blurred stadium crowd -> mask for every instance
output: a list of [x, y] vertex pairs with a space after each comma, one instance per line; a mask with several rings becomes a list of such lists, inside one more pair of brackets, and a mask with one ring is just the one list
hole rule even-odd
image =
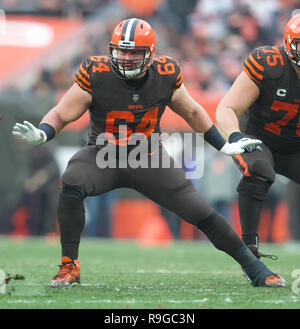
[[0, 0], [0, 8], [5, 9], [6, 13], [11, 14], [21, 14], [42, 15], [64, 17], [83, 17], [88, 15], [95, 9], [109, 1], [110, 0], [44, 0]]
[[[268, 44], [281, 44], [284, 27], [292, 12], [300, 3], [296, 0], [268, 0], [264, 1], [254, 0], [188, 0], [184, 1], [176, 0], [156, 1], [149, 8], [143, 9], [140, 1], [119, 1], [119, 4], [124, 6], [122, 13], [123, 18], [137, 15], [149, 21], [155, 28], [158, 38], [158, 53], [162, 54], [166, 53], [176, 58], [181, 63], [185, 76], [186, 85], [191, 85], [206, 91], [223, 92], [227, 90], [241, 70], [241, 65], [245, 57], [252, 48]], [[47, 84], [48, 88], [57, 92], [65, 90], [72, 82], [70, 72], [74, 71], [83, 58], [92, 54], [108, 54], [108, 46], [112, 30], [118, 21], [120, 16], [109, 19], [105, 30], [95, 27], [78, 46], [80, 50], [75, 58], [70, 58], [69, 67], [64, 64], [64, 68], [53, 72], [48, 72], [46, 68], [36, 86]], [[49, 0], [31, 0], [27, 1], [13, 0], [1, 0], [1, 8], [8, 6], [6, 13], [27, 12], [45, 15], [59, 15], [70, 17], [76, 12], [78, 16], [88, 19], [88, 14], [92, 14], [95, 9], [108, 4], [108, 0]], [[126, 12], [126, 3], [129, 7]]]
[[[50, 15], [69, 18], [80, 17], [84, 23], [83, 34], [69, 45], [77, 51], [71, 51], [67, 58], [61, 58], [58, 53], [49, 65], [45, 64], [28, 83], [19, 84], [16, 78], [2, 86], [0, 97], [1, 107], [13, 108], [15, 113], [11, 120], [32, 120], [35, 124], [73, 83], [73, 75], [84, 58], [98, 54], [107, 55], [112, 30], [119, 21], [129, 17], [139, 17], [145, 19], [154, 27], [158, 37], [157, 53], [171, 56], [177, 59], [183, 68], [184, 82], [187, 88], [207, 93], [222, 94], [229, 88], [241, 70], [244, 59], [252, 48], [264, 45], [281, 44], [284, 28], [292, 13], [300, 5], [298, 0], [156, 0], [149, 1], [127, 0], [112, 1], [105, 0], [0, 0], [0, 6], [8, 14]], [[0, 206], [0, 227], [3, 233], [11, 232], [11, 224], [4, 226], [5, 217], [12, 214], [12, 210], [25, 211], [22, 207], [27, 201], [29, 191], [38, 191], [41, 185], [46, 196], [43, 207], [40, 194], [33, 207], [37, 211], [37, 203], [50, 218], [55, 211], [57, 182], [60, 174], [58, 167], [52, 154], [57, 145], [83, 145], [86, 131], [77, 133], [66, 132], [53, 143], [29, 150], [10, 142], [0, 143], [4, 147], [18, 150], [12, 157], [15, 163], [26, 162], [31, 163], [27, 172], [21, 173], [12, 185], [12, 176], [7, 177], [0, 182], [1, 196], [8, 188], [17, 191], [21, 181], [25, 181], [24, 191], [19, 190], [19, 195], [12, 198], [20, 200], [15, 204], [2, 202]], [[209, 149], [207, 158], [208, 162], [204, 177], [195, 183], [200, 193], [220, 211], [228, 217], [232, 215], [230, 208], [236, 197], [235, 189], [240, 176], [232, 161]], [[299, 227], [295, 223], [298, 213], [298, 203], [293, 201], [300, 193], [299, 189], [280, 176], [271, 189], [266, 205], [272, 214], [277, 205], [282, 201], [293, 202], [289, 212], [289, 225], [292, 225], [290, 238], [296, 240], [300, 239]], [[101, 227], [97, 229], [93, 226], [86, 229], [86, 234], [110, 236], [106, 217], [106, 225], [102, 219]], [[162, 212], [168, 221], [175, 237], [179, 237], [178, 219], [162, 208]], [[32, 234], [43, 234], [55, 230], [52, 225], [36, 229]], [[99, 201], [96, 207], [94, 202], [88, 208], [91, 214], [99, 213]], [[115, 8], [112, 15], [103, 17], [103, 13], [108, 6]], [[224, 189], [220, 188], [217, 192], [213, 188], [222, 176]], [[10, 137], [10, 125], [4, 133], [7, 141]], [[121, 196], [113, 195], [109, 202]], [[10, 169], [13, 176], [14, 168], [7, 164]], [[47, 167], [47, 175], [41, 169]], [[272, 242], [272, 236], [265, 239]], [[50, 219], [44, 219], [49, 223]]]

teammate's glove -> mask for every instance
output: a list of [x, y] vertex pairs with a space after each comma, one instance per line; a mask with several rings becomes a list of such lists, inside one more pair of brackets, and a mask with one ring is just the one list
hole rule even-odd
[[225, 154], [231, 156], [232, 156], [246, 152], [261, 151], [262, 151], [262, 148], [258, 145], [262, 144], [262, 141], [255, 139], [249, 138], [238, 132], [235, 132], [230, 135], [228, 140], [225, 144], [220, 151]]
[[13, 128], [12, 134], [15, 136], [20, 138], [30, 144], [35, 145], [41, 144], [46, 142], [47, 140], [47, 136], [45, 132], [44, 131], [37, 128], [27, 121], [24, 121], [23, 124], [18, 123], [17, 122]]

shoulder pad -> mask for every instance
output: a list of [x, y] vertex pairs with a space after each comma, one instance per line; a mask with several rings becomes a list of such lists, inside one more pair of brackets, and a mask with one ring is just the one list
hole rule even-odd
[[93, 77], [98, 74], [102, 72], [108, 72], [112, 69], [111, 68], [109, 64], [109, 58], [106, 56], [90, 56], [90, 57], [86, 59], [81, 63], [79, 68], [74, 77], [75, 82], [84, 90], [92, 94], [92, 91]]
[[94, 73], [108, 72], [112, 69], [111, 68], [109, 64], [109, 58], [106, 56], [90, 56], [89, 59], [91, 63], [91, 72]]
[[89, 58], [87, 59], [86, 59], [81, 63], [77, 72], [75, 73], [74, 78], [75, 82], [84, 90], [91, 94], [92, 93], [91, 78], [90, 67], [91, 69], [91, 62]]
[[182, 84], [183, 80], [182, 70], [179, 63], [176, 60], [169, 56], [162, 56], [154, 58], [153, 64], [156, 68], [156, 69], [159, 74], [160, 75], [168, 77], [172, 79], [172, 88], [175, 89], [179, 88]]
[[266, 46], [262, 47], [253, 49], [245, 60], [243, 69], [248, 76], [258, 85], [265, 79], [276, 79], [280, 77], [283, 73], [285, 64], [283, 47], [275, 47]]

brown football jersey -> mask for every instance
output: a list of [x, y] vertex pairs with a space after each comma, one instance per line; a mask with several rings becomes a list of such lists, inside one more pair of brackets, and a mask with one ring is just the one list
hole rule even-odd
[[[109, 133], [115, 137], [111, 141], [119, 145], [127, 145], [132, 133], [143, 133], [148, 139], [153, 132], [160, 132], [159, 124], [165, 108], [170, 102], [174, 91], [182, 85], [182, 71], [178, 62], [170, 57], [166, 56], [155, 58], [152, 64], [143, 78], [127, 80], [119, 78], [112, 68], [108, 57], [104, 56], [92, 56], [83, 61], [74, 77], [77, 84], [84, 90], [92, 95], [92, 102], [89, 109], [90, 115], [90, 122], [89, 143], [95, 145], [97, 140], [97, 136], [102, 133]], [[126, 135], [119, 127], [126, 126]]]
[[282, 46], [273, 47], [265, 46], [252, 50], [244, 63], [244, 71], [258, 87], [260, 90], [260, 95], [241, 118], [240, 122], [241, 130], [248, 134], [253, 135], [259, 138], [272, 149], [277, 152], [287, 154], [295, 153], [300, 151], [300, 119], [299, 115], [300, 99], [300, 82]]

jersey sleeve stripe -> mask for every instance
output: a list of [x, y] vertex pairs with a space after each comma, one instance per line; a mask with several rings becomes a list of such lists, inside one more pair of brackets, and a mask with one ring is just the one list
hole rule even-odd
[[75, 74], [74, 78], [76, 82], [80, 87], [84, 89], [90, 93], [92, 93], [92, 90], [89, 88], [83, 85], [76, 76]]
[[255, 82], [256, 84], [260, 84], [260, 81], [256, 80], [250, 73], [244, 64], [243, 68], [245, 72], [249, 77], [249, 78]]
[[82, 64], [81, 63], [80, 68], [81, 72], [85, 75], [86, 78], [90, 79], [90, 76], [87, 71], [83, 68]]
[[182, 77], [182, 71], [180, 69], [180, 72], [177, 77], [177, 80], [180, 80]]
[[81, 72], [77, 72], [77, 74], [76, 75], [79, 80], [84, 83], [88, 86], [91, 86], [91, 82], [86, 80], [80, 73]]
[[250, 52], [249, 58], [252, 63], [256, 66], [256, 68], [263, 72], [264, 71], [264, 67], [257, 62], [254, 58], [252, 54]]
[[179, 81], [177, 81], [176, 86], [180, 86], [183, 80], [183, 76], [181, 73], [181, 77]]
[[247, 67], [251, 72], [254, 76], [260, 80], [264, 79], [263, 78], [263, 75], [260, 74], [256, 72], [254, 68], [252, 66], [248, 61], [246, 58], [245, 63], [245, 64]]
[[178, 83], [177, 81], [176, 87], [179, 87], [182, 83], [183, 79], [181, 79]]

